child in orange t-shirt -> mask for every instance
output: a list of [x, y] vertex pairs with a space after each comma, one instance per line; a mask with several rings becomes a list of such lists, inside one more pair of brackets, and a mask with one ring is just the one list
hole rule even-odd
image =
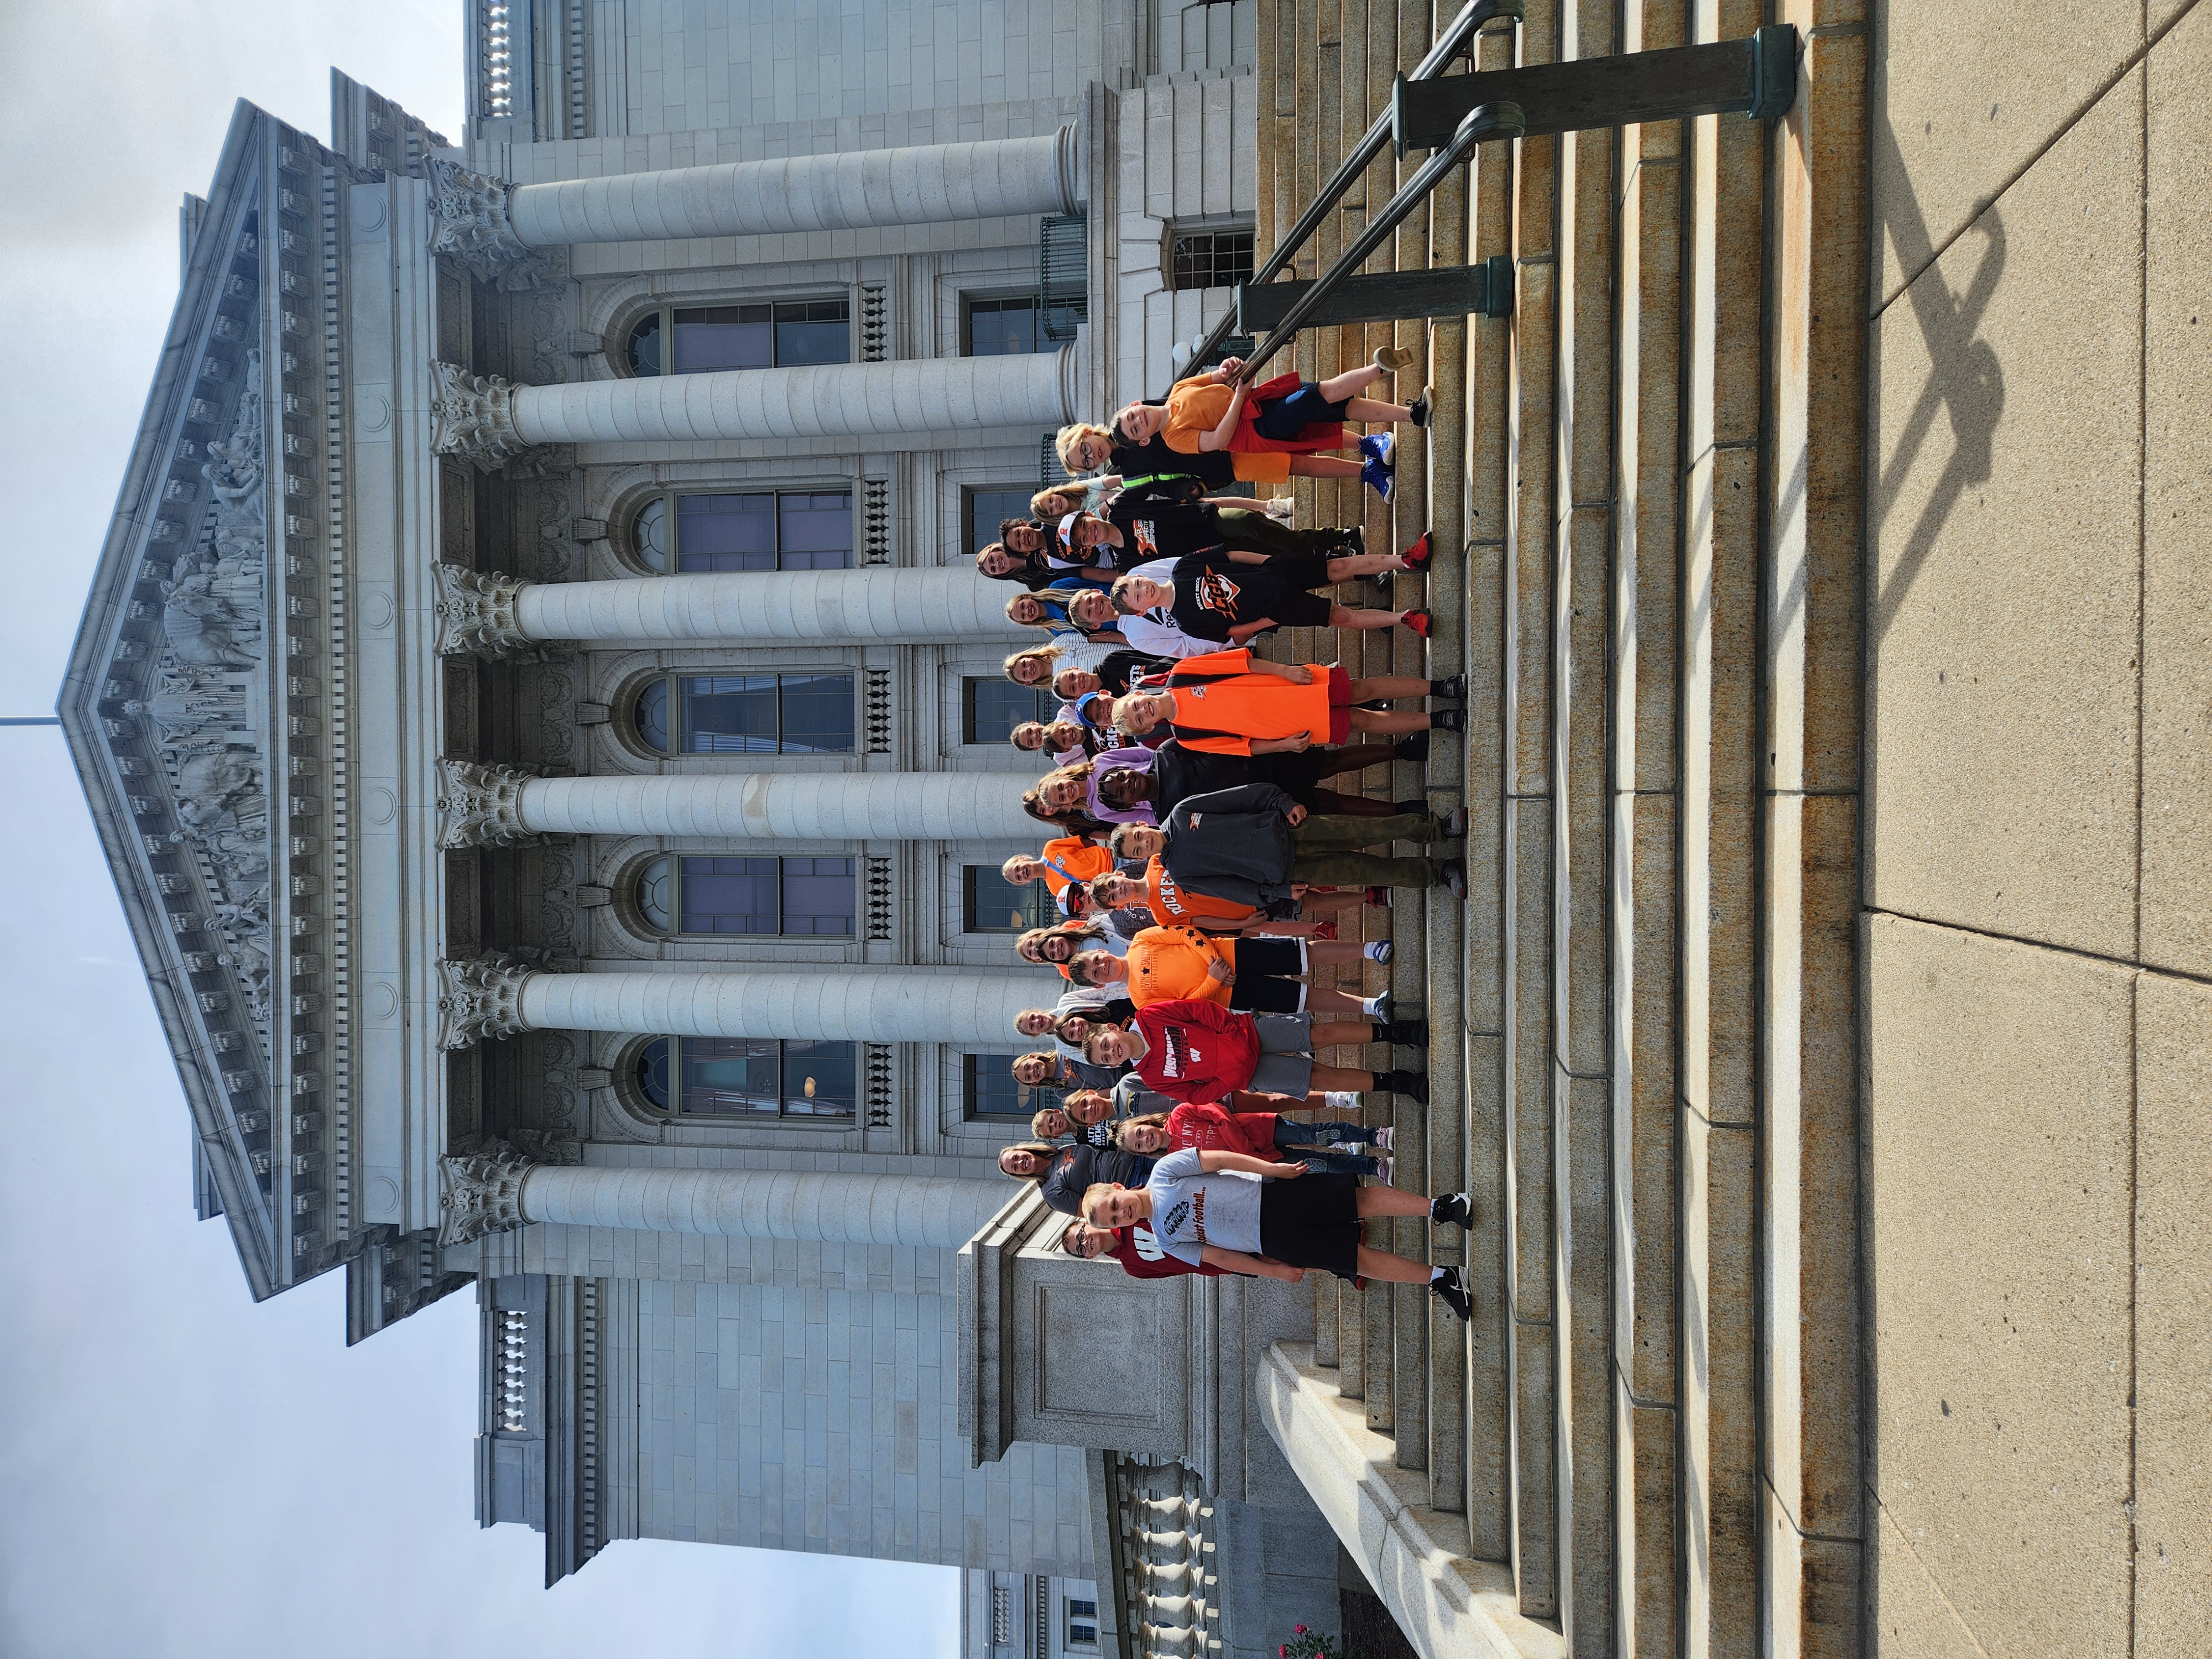
[[[1382, 402], [1359, 395], [1373, 383], [1413, 362], [1415, 353], [1387, 347], [1377, 352], [1373, 362], [1315, 384], [1287, 374], [1259, 385], [1235, 384], [1243, 360], [1227, 359], [1217, 368], [1176, 382], [1164, 404], [1132, 403], [1115, 415], [1114, 433], [1124, 444], [1140, 445], [1158, 436], [1176, 453], [1189, 454], [1223, 450], [1237, 453], [1311, 453], [1344, 447], [1343, 422], [1406, 422], [1424, 428], [1429, 423], [1431, 395], [1426, 388], [1409, 406]], [[1383, 434], [1361, 438], [1358, 447], [1366, 459], [1360, 476], [1388, 501], [1392, 493], [1391, 437]]]
[[1334, 988], [1310, 988], [1301, 977], [1315, 967], [1363, 960], [1368, 952], [1363, 942], [1257, 937], [1215, 939], [1188, 927], [1153, 927], [1137, 933], [1122, 957], [1102, 950], [1084, 951], [1066, 965], [1073, 982], [1092, 987], [1126, 982], [1128, 1000], [1138, 1008], [1164, 1000], [1201, 1000], [1238, 1012], [1358, 1013], [1361, 1000]]
[[1382, 676], [1354, 680], [1340, 666], [1283, 665], [1255, 658], [1247, 647], [1183, 658], [1164, 678], [1117, 701], [1113, 719], [1117, 729], [1132, 737], [1151, 732], [1164, 720], [1173, 736], [1194, 750], [1237, 755], [1261, 755], [1346, 743], [1354, 731], [1395, 736], [1431, 728], [1462, 730], [1464, 716], [1458, 710], [1381, 712], [1352, 706], [1374, 699], [1417, 698], [1431, 694], [1434, 682], [1417, 676]]

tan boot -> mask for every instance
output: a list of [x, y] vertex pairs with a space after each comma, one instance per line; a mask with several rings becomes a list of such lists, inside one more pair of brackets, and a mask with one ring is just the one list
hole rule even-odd
[[1373, 366], [1385, 374], [1394, 375], [1415, 363], [1421, 355], [1414, 349], [1386, 345], [1376, 349], [1372, 358]]

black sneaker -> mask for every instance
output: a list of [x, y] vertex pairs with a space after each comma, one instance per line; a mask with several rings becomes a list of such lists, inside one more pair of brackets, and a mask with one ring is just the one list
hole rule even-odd
[[1455, 1266], [1444, 1267], [1441, 1275], [1430, 1281], [1430, 1288], [1463, 1322], [1471, 1321], [1474, 1301], [1460, 1267]]
[[1363, 526], [1352, 526], [1337, 532], [1340, 544], [1340, 551], [1335, 556], [1362, 556], [1366, 551]]
[[1408, 420], [1416, 427], [1425, 428], [1431, 424], [1433, 387], [1425, 387], [1421, 393], [1408, 406]]
[[1431, 679], [1428, 695], [1432, 697], [1464, 701], [1467, 694], [1466, 675], [1462, 672], [1443, 679]]
[[1463, 860], [1453, 860], [1445, 862], [1441, 868], [1440, 874], [1443, 883], [1455, 897], [1463, 900], [1468, 896], [1468, 884], [1467, 868]]
[[1471, 1231], [1472, 1223], [1472, 1206], [1470, 1195], [1463, 1192], [1452, 1192], [1438, 1195], [1432, 1201], [1430, 1212], [1430, 1219], [1437, 1224], [1452, 1223]]
[[1376, 1087], [1407, 1097], [1419, 1103], [1426, 1103], [1429, 1097], [1426, 1074], [1408, 1070], [1394, 1070], [1376, 1075]]
[[1393, 745], [1394, 758], [1415, 763], [1425, 762], [1429, 756], [1430, 740], [1427, 732], [1419, 732], [1401, 738]]
[[1429, 1043], [1429, 1025], [1425, 1018], [1390, 1021], [1387, 1033], [1388, 1040], [1394, 1044], [1425, 1048]]
[[1430, 718], [1432, 728], [1461, 733], [1466, 729], [1465, 711], [1457, 708], [1431, 711]]
[[1395, 577], [1396, 573], [1389, 571], [1379, 571], [1372, 573], [1363, 579], [1376, 593], [1388, 597], [1395, 592]]

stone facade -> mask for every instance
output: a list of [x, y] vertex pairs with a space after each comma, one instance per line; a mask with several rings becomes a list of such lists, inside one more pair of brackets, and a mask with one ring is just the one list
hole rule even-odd
[[[710, 27], [661, 34], [620, 0], [472, 0], [468, 128], [455, 143], [338, 75], [329, 144], [242, 106], [206, 199], [189, 203], [179, 307], [71, 665], [63, 713], [193, 1112], [199, 1209], [228, 1220], [257, 1297], [343, 1267], [355, 1340], [474, 1280], [483, 1320], [478, 1513], [544, 1531], [549, 1583], [623, 1537], [659, 1536], [957, 1565], [1020, 1593], [1073, 1656], [1100, 1542], [1079, 1441], [977, 1449], [961, 1423], [957, 1245], [1029, 1108], [990, 1089], [1018, 1048], [1000, 861], [1036, 842], [1005, 810], [1030, 762], [1006, 746], [1002, 655], [1030, 635], [981, 611], [965, 568], [975, 538], [1041, 483], [1040, 442], [1066, 416], [1102, 410], [1151, 322], [1170, 220], [1250, 221], [1252, 5], [701, 5]], [[642, 374], [694, 326], [743, 328], [793, 323], [798, 364]], [[775, 551], [691, 570], [681, 538], [696, 503], [765, 515]], [[1085, 305], [1045, 312], [1037, 216], [1069, 213], [1089, 257]], [[690, 696], [744, 693], [772, 723], [686, 745]], [[1032, 355], [975, 356], [977, 314], [1053, 329]], [[681, 883], [752, 879], [750, 910], [686, 910]], [[1207, 323], [1230, 301], [1225, 288], [1173, 296], [1177, 329]], [[1161, 230], [1147, 248], [1119, 203], [1139, 197]], [[716, 170], [696, 217], [668, 216], [696, 180]], [[695, 1055], [684, 1042], [773, 1046]]]

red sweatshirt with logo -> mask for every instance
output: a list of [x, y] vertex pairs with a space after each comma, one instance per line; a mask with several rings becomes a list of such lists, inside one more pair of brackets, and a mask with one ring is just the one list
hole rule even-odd
[[1140, 1226], [1115, 1230], [1115, 1243], [1109, 1252], [1131, 1276], [1140, 1278], [1164, 1278], [1194, 1273], [1204, 1276], [1218, 1276], [1224, 1271], [1206, 1263], [1194, 1267], [1161, 1250], [1149, 1229]]
[[1134, 1069], [1148, 1088], [1179, 1102], [1216, 1102], [1248, 1085], [1256, 1068], [1260, 1052], [1256, 1027], [1250, 1017], [1204, 1000], [1176, 999], [1153, 1002], [1138, 1009], [1133, 1022], [1150, 1046]]
[[1279, 1116], [1273, 1113], [1231, 1114], [1218, 1104], [1187, 1102], [1176, 1107], [1168, 1116], [1166, 1127], [1176, 1150], [1192, 1147], [1241, 1153], [1268, 1161], [1282, 1161], [1283, 1156], [1273, 1140]]

